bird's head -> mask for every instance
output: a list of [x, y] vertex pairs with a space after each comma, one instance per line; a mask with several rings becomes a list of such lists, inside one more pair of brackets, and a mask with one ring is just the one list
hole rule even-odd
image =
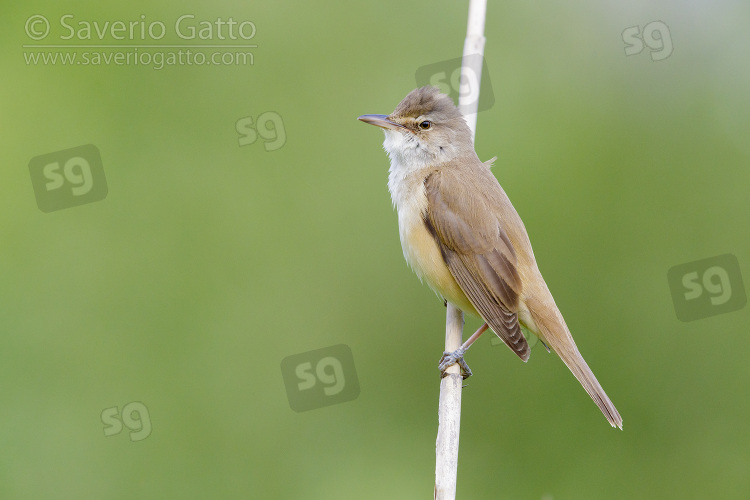
[[357, 118], [362, 121], [383, 128], [385, 132], [384, 148], [393, 162], [409, 169], [417, 169], [425, 166], [436, 165], [448, 162], [465, 155], [474, 155], [471, 132], [461, 113], [449, 97], [433, 87], [426, 86], [414, 90], [407, 95], [390, 115], [364, 115]]

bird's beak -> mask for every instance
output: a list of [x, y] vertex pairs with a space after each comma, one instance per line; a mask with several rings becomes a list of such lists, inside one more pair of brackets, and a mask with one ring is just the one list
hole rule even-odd
[[360, 121], [386, 129], [397, 130], [407, 128], [402, 125], [390, 120], [387, 115], [369, 114], [357, 117]]

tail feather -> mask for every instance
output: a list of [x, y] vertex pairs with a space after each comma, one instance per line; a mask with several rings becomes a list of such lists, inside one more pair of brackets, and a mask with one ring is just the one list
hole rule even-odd
[[547, 300], [539, 300], [539, 296], [527, 298], [526, 304], [535, 328], [539, 332], [534, 332], [554, 350], [570, 370], [600, 409], [611, 425], [622, 430], [623, 420], [619, 413], [603, 389], [580, 353], [559, 310], [556, 306], [552, 297], [545, 285], [545, 293], [539, 295]]
[[623, 423], [622, 418], [617, 410], [601, 386], [593, 373], [575, 346], [559, 348], [553, 344], [553, 348], [603, 413], [612, 426], [622, 429]]

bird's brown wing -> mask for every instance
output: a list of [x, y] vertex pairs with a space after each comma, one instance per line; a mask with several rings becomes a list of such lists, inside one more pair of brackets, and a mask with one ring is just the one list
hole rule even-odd
[[[428, 203], [423, 217], [428, 229], [435, 238], [450, 272], [479, 314], [499, 337], [524, 361], [528, 361], [530, 349], [519, 326], [517, 314], [522, 286], [517, 267], [516, 253], [501, 220], [497, 216], [495, 195], [505, 195], [490, 172], [480, 176], [494, 185], [466, 185], [449, 168], [433, 171], [425, 180], [424, 185]], [[495, 184], [500, 193], [492, 192]]]

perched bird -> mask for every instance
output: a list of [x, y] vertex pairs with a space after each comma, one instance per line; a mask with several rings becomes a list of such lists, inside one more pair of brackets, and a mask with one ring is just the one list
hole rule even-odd
[[384, 148], [390, 158], [388, 187], [398, 214], [399, 232], [405, 258], [417, 275], [442, 297], [463, 311], [481, 317], [486, 323], [456, 351], [444, 354], [439, 367], [444, 376], [447, 366], [458, 363], [465, 378], [472, 374], [462, 355], [489, 326], [524, 362], [529, 359], [530, 349], [521, 329], [522, 324], [557, 353], [601, 410], [611, 425], [622, 428], [622, 418], [581, 355], [558, 308], [538, 268], [526, 230], [518, 214], [487, 164], [480, 161], [474, 149], [471, 132], [463, 117], [450, 98], [432, 87], [421, 87], [410, 92], [390, 115], [362, 115], [359, 120], [383, 128], [385, 132]]

